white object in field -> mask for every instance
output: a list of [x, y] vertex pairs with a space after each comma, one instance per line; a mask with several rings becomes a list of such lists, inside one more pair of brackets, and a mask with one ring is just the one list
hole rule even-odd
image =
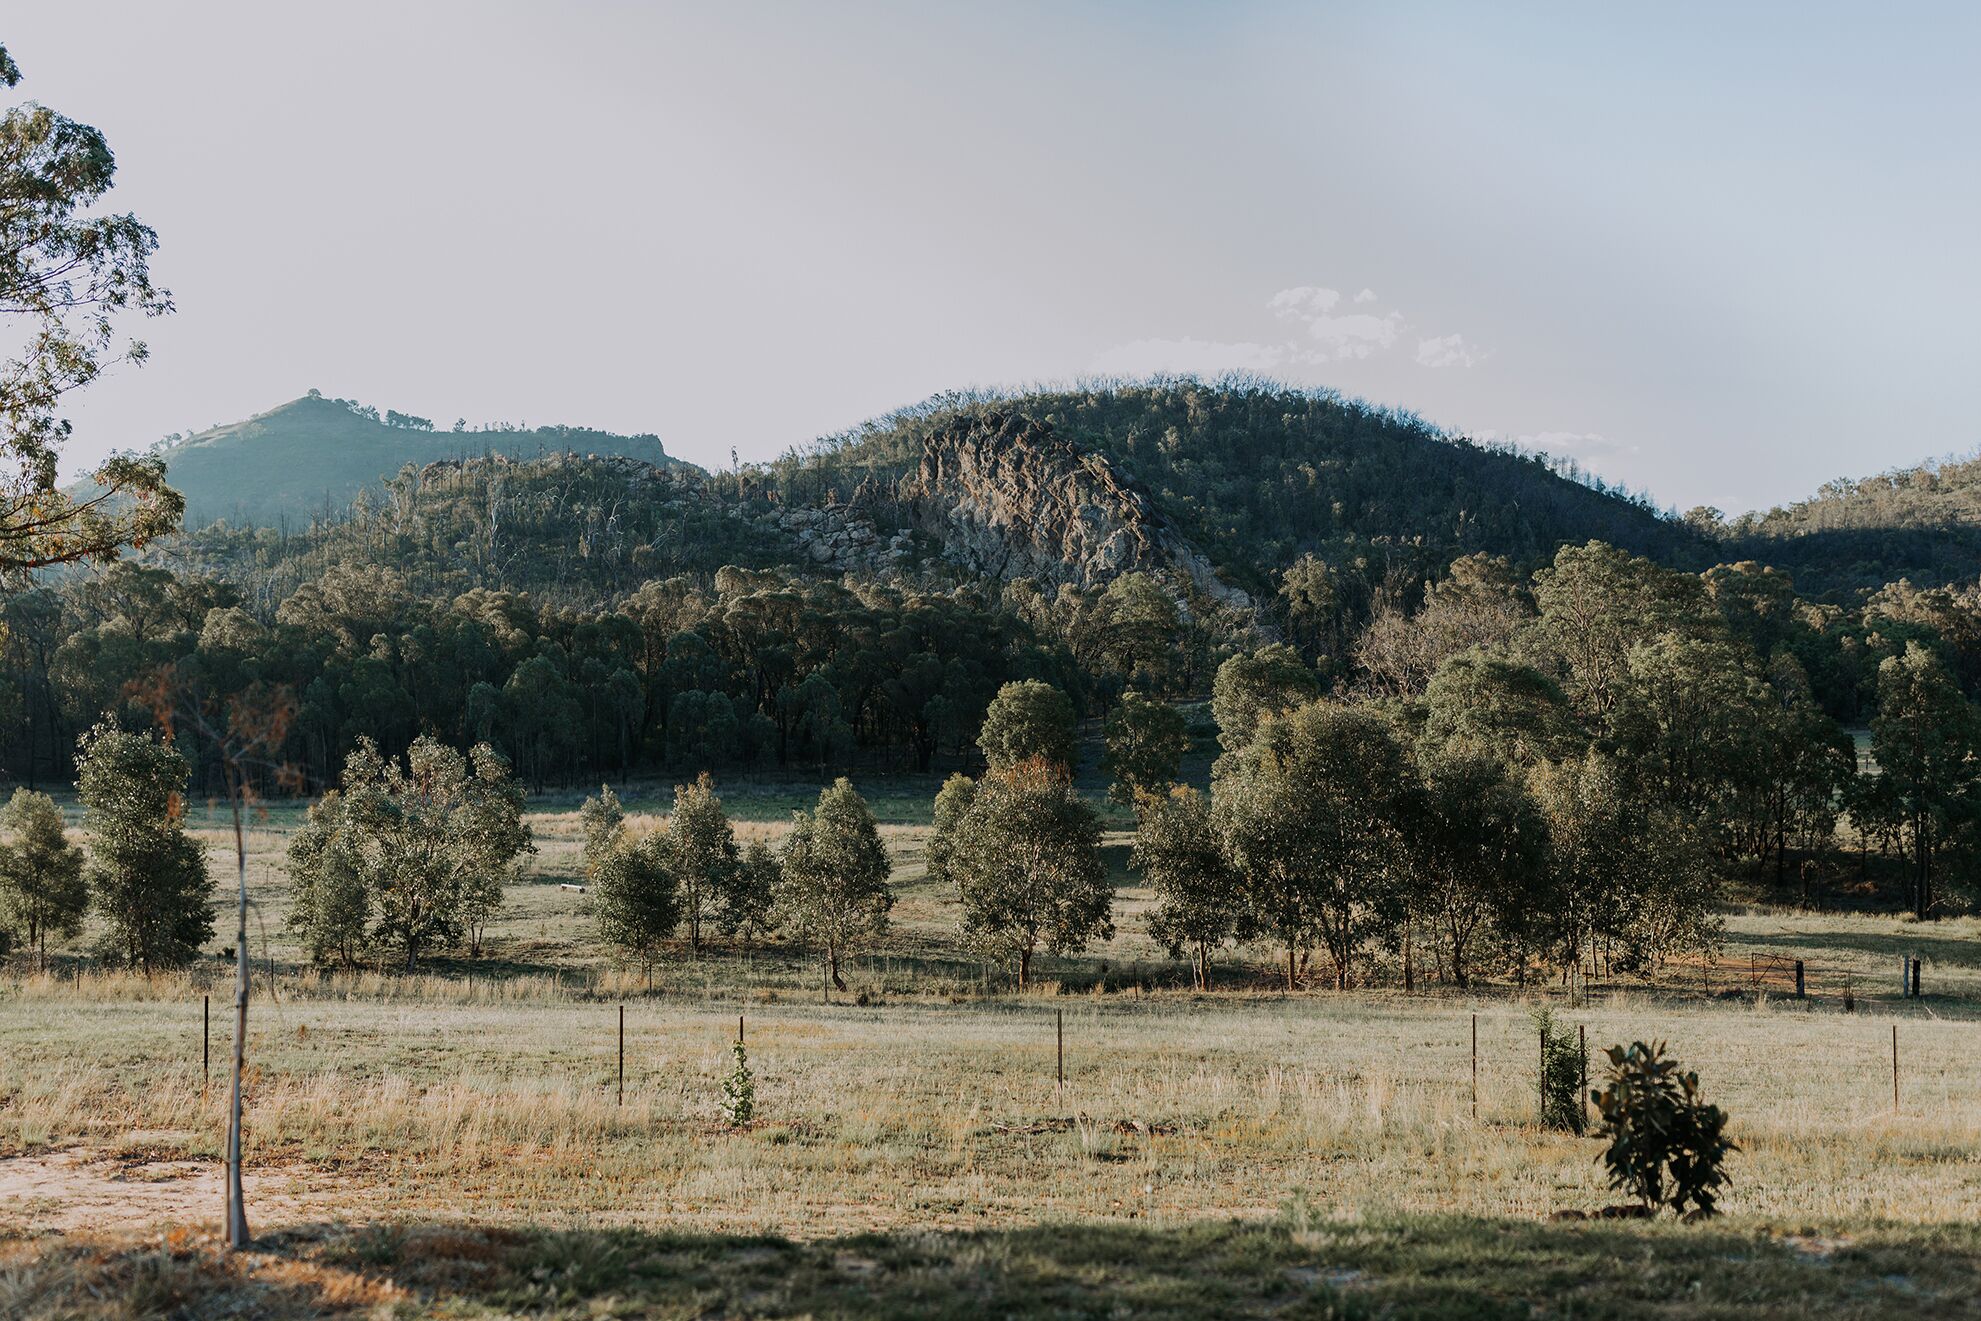
[[565, 883], [561, 883], [559, 888], [563, 891], [579, 893], [585, 893], [587, 889], [586, 885]]

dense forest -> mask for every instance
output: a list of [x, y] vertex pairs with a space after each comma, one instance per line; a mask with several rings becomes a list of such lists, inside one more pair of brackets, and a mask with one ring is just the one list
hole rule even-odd
[[[1601, 542], [1685, 581], [1764, 675], [1787, 665], [1825, 717], [1859, 726], [1876, 714], [1878, 666], [1916, 641], [1942, 658], [1965, 691], [1981, 682], [1976, 589], [1891, 583], [1844, 603], [1807, 600], [1790, 574], [1752, 560], [1713, 565], [1715, 547], [1698, 525], [1660, 516], [1642, 502], [1568, 479], [1540, 460], [1439, 435], [1418, 421], [1329, 397], [1248, 383], [1165, 382], [1024, 397], [942, 397], [757, 467], [719, 475], [617, 455], [486, 456], [404, 465], [335, 512], [292, 527], [214, 523], [156, 543], [134, 562], [49, 575], [6, 599], [0, 694], [7, 707], [0, 767], [23, 781], [66, 780], [76, 737], [108, 709], [141, 721], [132, 690], [161, 670], [215, 698], [259, 684], [293, 693], [297, 713], [283, 757], [320, 787], [361, 736], [400, 750], [423, 731], [460, 744], [488, 738], [536, 784], [705, 767], [916, 769], [969, 760], [985, 706], [1003, 682], [1037, 676], [1063, 687], [1084, 715], [1104, 716], [1126, 689], [1166, 699], [1203, 695], [1224, 659], [1288, 642], [1326, 690], [1391, 698], [1423, 690], [1447, 658], [1519, 632], [1561, 547]], [[1017, 410], [1070, 453], [1105, 457], [1140, 502], [1246, 592], [1244, 609], [1208, 602], [1177, 575], [1094, 566], [1085, 584], [983, 574], [955, 559], [954, 524], [927, 516], [930, 500], [967, 510], [1000, 493], [968, 488], [910, 492], [929, 447]], [[333, 399], [263, 416], [264, 429], [327, 409], [384, 429], [418, 434], [420, 421]], [[1781, 531], [1765, 520], [1713, 532], [1736, 544]]]

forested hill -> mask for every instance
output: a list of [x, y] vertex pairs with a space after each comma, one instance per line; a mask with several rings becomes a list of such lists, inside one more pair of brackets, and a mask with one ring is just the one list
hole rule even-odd
[[[1705, 538], [1638, 499], [1564, 476], [1539, 457], [1450, 438], [1414, 418], [1306, 390], [1182, 381], [1006, 396], [941, 396], [735, 475], [652, 465], [658, 442], [575, 432], [428, 432], [340, 401], [312, 397], [171, 447], [170, 479], [188, 494], [190, 534], [166, 555], [175, 564], [285, 594], [330, 565], [371, 559], [426, 591], [517, 588], [568, 600], [607, 600], [653, 577], [684, 573], [705, 581], [722, 565], [993, 585], [1018, 580], [1096, 591], [1124, 573], [1149, 573], [1181, 592], [1270, 623], [1295, 577], [1309, 594], [1325, 579], [1329, 611], [1356, 617], [1381, 595], [1408, 599], [1460, 556], [1484, 551], [1532, 569], [1564, 545], [1599, 540], [1687, 569], [1713, 562]], [[333, 480], [369, 491], [357, 506], [327, 499]], [[463, 450], [510, 457], [439, 458]], [[437, 461], [406, 468], [423, 448]], [[232, 528], [205, 526], [222, 513]]]
[[362, 488], [374, 487], [406, 466], [494, 453], [522, 459], [555, 452], [631, 456], [658, 466], [678, 465], [654, 435], [628, 436], [576, 427], [494, 428], [436, 430], [431, 420], [312, 393], [246, 420], [184, 437], [168, 437], [161, 450], [168, 463], [168, 481], [187, 498], [186, 527], [195, 529], [220, 519], [242, 525], [301, 527], [313, 517], [344, 510]]
[[1804, 594], [1846, 598], [1871, 591], [1903, 577], [1922, 587], [1973, 581], [1981, 572], [1981, 454], [1929, 463], [1859, 479], [1828, 482], [1810, 499], [1737, 519], [1724, 530], [1725, 557], [1763, 560], [1789, 571]]
[[1410, 570], [1440, 568], [1458, 554], [1485, 551], [1530, 564], [1545, 560], [1559, 545], [1596, 539], [1689, 568], [1711, 561], [1706, 542], [1690, 528], [1627, 493], [1565, 476], [1546, 458], [1447, 436], [1417, 418], [1332, 395], [1243, 382], [1208, 385], [1186, 380], [1001, 396], [947, 394], [884, 417], [786, 458], [776, 468], [793, 495], [816, 500], [827, 482], [845, 499], [860, 482], [912, 475], [932, 442], [996, 417], [1021, 414], [1083, 451], [1106, 457], [1114, 470], [1145, 493], [1153, 510], [1212, 561], [1231, 584], [1270, 597], [1277, 573], [1306, 552], [1335, 563], [1376, 558]]

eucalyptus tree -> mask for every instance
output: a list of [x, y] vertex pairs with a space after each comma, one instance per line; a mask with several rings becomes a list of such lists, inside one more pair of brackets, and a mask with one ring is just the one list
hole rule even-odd
[[704, 771], [693, 783], [676, 786], [674, 806], [666, 825], [682, 918], [687, 926], [691, 952], [699, 955], [705, 927], [718, 921], [726, 898], [737, 879], [739, 852], [731, 825], [709, 774]]
[[1319, 702], [1261, 721], [1250, 744], [1218, 761], [1212, 788], [1212, 815], [1247, 899], [1249, 926], [1284, 950], [1286, 987], [1296, 987], [1301, 953], [1318, 941], [1330, 955], [1337, 989], [1350, 986], [1354, 962], [1365, 944], [1392, 931], [1401, 912], [1400, 878], [1415, 778], [1389, 723], [1369, 711], [1330, 702]]
[[797, 812], [781, 852], [775, 907], [779, 927], [820, 951], [825, 990], [846, 988], [840, 970], [845, 957], [884, 938], [895, 898], [889, 883], [890, 863], [875, 820], [866, 803], [843, 776], [822, 790], [813, 810]]
[[7, 836], [0, 844], [0, 929], [12, 929], [27, 947], [36, 951], [45, 969], [47, 941], [52, 934], [58, 941], [78, 934], [88, 911], [89, 893], [83, 877], [83, 852], [69, 840], [61, 812], [50, 795], [18, 787], [0, 815], [0, 829]]
[[94, 906], [106, 927], [104, 946], [107, 956], [146, 972], [190, 962], [214, 932], [212, 888], [202, 848], [185, 832], [184, 793], [188, 772], [183, 756], [162, 739], [100, 723], [83, 734], [78, 745], [78, 793], [84, 807], [83, 829], [90, 846], [85, 878]]
[[1413, 862], [1408, 907], [1431, 926], [1456, 986], [1469, 987], [1478, 941], [1489, 929], [1516, 938], [1531, 930], [1550, 905], [1548, 821], [1523, 785], [1495, 759], [1476, 753], [1458, 751], [1429, 755], [1422, 768], [1423, 795], [1407, 840]]
[[1156, 902], [1148, 917], [1149, 934], [1175, 957], [1189, 955], [1196, 989], [1210, 990], [1212, 955], [1241, 936], [1245, 921], [1244, 896], [1235, 873], [1226, 858], [1205, 796], [1189, 786], [1174, 786], [1166, 794], [1145, 796], [1138, 803], [1138, 827], [1131, 865], [1154, 891]]
[[1105, 721], [1105, 766], [1112, 777], [1109, 794], [1115, 801], [1132, 806], [1140, 795], [1160, 794], [1178, 779], [1183, 758], [1189, 749], [1189, 735], [1183, 716], [1172, 706], [1130, 688]]
[[1276, 643], [1247, 654], [1232, 656], [1220, 665], [1213, 682], [1211, 709], [1220, 732], [1220, 743], [1226, 751], [1237, 751], [1250, 743], [1261, 721], [1270, 716], [1285, 713], [1317, 699], [1322, 691], [1319, 677], [1290, 645]]
[[1061, 768], [1070, 768], [1074, 760], [1075, 712], [1071, 701], [1062, 690], [1040, 680], [1024, 680], [1002, 685], [986, 712], [977, 742], [992, 769], [1005, 768], [1034, 757]]
[[[129, 315], [156, 316], [171, 311], [170, 295], [152, 282], [149, 264], [158, 244], [155, 232], [131, 214], [104, 214], [95, 209], [114, 184], [116, 161], [101, 131], [28, 100], [0, 112], [0, 308], [15, 355], [0, 361], [0, 567], [0, 577], [17, 580], [30, 570], [80, 560], [108, 560], [178, 528], [185, 502], [165, 485], [165, 464], [155, 456], [113, 455], [91, 474], [96, 489], [78, 497], [65, 488], [57, 468], [72, 427], [61, 415], [66, 396], [94, 382], [110, 365], [145, 361], [145, 344], [120, 340], [119, 327]], [[0, 87], [17, 88], [23, 77], [13, 57], [0, 45]]]
[[423, 951], [467, 939], [478, 947], [480, 928], [500, 906], [504, 884], [513, 878], [521, 856], [536, 851], [529, 826], [522, 820], [524, 796], [506, 761], [484, 743], [465, 754], [424, 734], [415, 740], [403, 760], [385, 757], [369, 738], [362, 738], [345, 761], [340, 792], [320, 802], [320, 819], [312, 822], [308, 847], [291, 853], [290, 866], [301, 887], [350, 884], [335, 873], [347, 867], [355, 872], [364, 894], [372, 941], [403, 956], [403, 968], [413, 972]]
[[1039, 756], [988, 771], [953, 827], [943, 871], [956, 883], [962, 905], [964, 935], [988, 955], [1013, 966], [1021, 989], [1029, 984], [1033, 959], [1040, 949], [1062, 956], [1113, 936], [1112, 896], [1100, 850], [1101, 829], [1098, 815], [1073, 789], [1064, 768]]

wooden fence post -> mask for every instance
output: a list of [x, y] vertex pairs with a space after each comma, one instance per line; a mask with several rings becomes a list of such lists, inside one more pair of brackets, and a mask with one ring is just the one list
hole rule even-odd
[[1898, 1027], [1894, 1022], [1891, 1027], [1892, 1077], [1894, 1114], [1898, 1113], [1900, 1105]]
[[1471, 1117], [1476, 1120], [1478, 1112], [1478, 1017], [1475, 1011], [1471, 1016]]
[[625, 1007], [622, 1002], [618, 1008], [618, 1089], [617, 1104], [623, 1105], [624, 1093], [625, 1024]]
[[1588, 1088], [1586, 1032], [1586, 1025], [1578, 1025], [1578, 1039], [1581, 1059], [1580, 1074], [1580, 1089], [1581, 1095], [1578, 1111], [1584, 1118], [1585, 1126], [1588, 1103]]
[[210, 994], [203, 994], [202, 1056], [203, 1090], [210, 1080]]
[[1796, 994], [1797, 999], [1806, 998], [1805, 969], [1804, 960], [1798, 959], [1794, 963]]
[[1063, 1009], [1056, 1009], [1056, 1064], [1057, 1086], [1062, 1089], [1064, 1084], [1064, 1054]]

